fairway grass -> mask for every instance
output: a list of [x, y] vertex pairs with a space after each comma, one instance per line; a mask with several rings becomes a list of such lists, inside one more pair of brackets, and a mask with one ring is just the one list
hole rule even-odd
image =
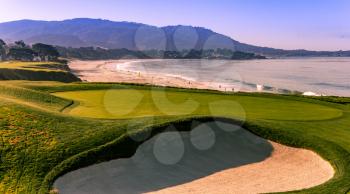
[[319, 186], [294, 193], [347, 193], [350, 189], [350, 107], [348, 98], [341, 99], [337, 98], [317, 98], [313, 99], [297, 96], [288, 96], [264, 94], [224, 94], [219, 92], [118, 84], [67, 84], [55, 82], [18, 82], [1, 82], [0, 86], [0, 152], [1, 156], [0, 171], [0, 193], [48, 193], [55, 179], [64, 174], [73, 170], [100, 162], [123, 157], [131, 157], [142, 142], [135, 142], [128, 135], [130, 131], [142, 134], [150, 132], [154, 135], [166, 129], [170, 124], [179, 130], [189, 130], [193, 119], [199, 122], [206, 122], [214, 116], [222, 116], [231, 119], [245, 119], [243, 127], [261, 137], [290, 146], [311, 149], [330, 162], [335, 170], [335, 176], [329, 181]]

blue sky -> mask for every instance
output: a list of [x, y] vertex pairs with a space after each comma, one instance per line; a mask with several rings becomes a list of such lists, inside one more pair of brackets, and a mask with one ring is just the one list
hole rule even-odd
[[128, 21], [139, 22], [159, 26], [182, 24], [205, 27], [229, 36], [241, 42], [263, 46], [288, 49], [302, 48], [316, 50], [350, 50], [350, 0], [216, 0], [98, 0], [0, 0], [0, 22], [22, 19], [51, 20], [60, 20], [80, 17], [99, 18], [121, 21]]

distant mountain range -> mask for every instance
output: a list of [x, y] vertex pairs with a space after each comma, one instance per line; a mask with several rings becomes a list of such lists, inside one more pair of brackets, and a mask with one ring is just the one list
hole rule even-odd
[[115, 22], [107, 20], [95, 19], [82, 18], [62, 21], [44, 21], [24, 20], [2, 23], [0, 23], [0, 38], [10, 42], [19, 40], [23, 40], [27, 43], [44, 43], [58, 46], [78, 48], [79, 47], [98, 47], [110, 49], [116, 49], [125, 48], [131, 50], [156, 50], [175, 51], [195, 49], [195, 50], [225, 48], [237, 51], [248, 52], [273, 57], [298, 56], [350, 56], [350, 51], [328, 52], [321, 52], [301, 50], [286, 50], [263, 47], [256, 46], [242, 43], [231, 38], [208, 29], [200, 27], [184, 26], [168, 26], [160, 28], [144, 24], [127, 22]]

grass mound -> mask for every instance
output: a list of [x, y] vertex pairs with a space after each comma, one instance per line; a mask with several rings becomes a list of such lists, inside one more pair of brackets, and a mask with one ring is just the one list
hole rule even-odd
[[48, 93], [43, 92], [30, 89], [21, 87], [14, 85], [10, 82], [1, 83], [0, 81], [0, 98], [10, 100], [8, 101], [16, 102], [37, 107], [39, 107], [47, 109], [51, 111], [60, 111], [73, 103], [71, 100], [67, 100], [51, 95]]

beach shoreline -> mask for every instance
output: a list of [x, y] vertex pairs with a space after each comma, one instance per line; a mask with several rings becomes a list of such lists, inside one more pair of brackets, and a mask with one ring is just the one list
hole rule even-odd
[[[73, 71], [78, 70], [78, 76], [86, 81], [93, 82], [135, 83], [153, 85], [203, 89], [231, 92], [253, 92], [283, 94], [293, 94], [309, 96], [327, 96], [350, 97], [348, 77], [349, 70], [346, 65], [350, 58], [347, 58], [341, 61], [335, 61], [333, 66], [328, 65], [333, 62], [321, 58], [316, 58], [305, 60], [289, 59], [281, 59], [261, 61], [235, 61], [213, 60], [151, 59], [132, 59], [89, 61], [71, 61], [69, 64]], [[86, 68], [90, 66], [95, 71], [95, 75], [88, 72]], [[319, 76], [329, 72], [329, 76]], [[96, 77], [97, 73], [103, 77]], [[335, 69], [344, 69], [344, 71], [340, 71]]]
[[83, 81], [88, 82], [104, 82], [108, 83], [112, 82], [119, 83], [125, 83], [142, 84], [158, 86], [176, 87], [181, 88], [200, 89], [215, 90], [225, 92], [252, 92], [243, 88], [238, 89], [223, 83], [198, 81], [190, 78], [172, 74], [159, 74], [148, 72], [134, 71], [126, 69], [124, 66], [131, 63], [135, 63], [145, 61], [145, 59], [140, 60], [111, 60], [89, 61], [82, 61], [76, 60], [69, 62], [69, 66], [73, 73], [77, 76]]

